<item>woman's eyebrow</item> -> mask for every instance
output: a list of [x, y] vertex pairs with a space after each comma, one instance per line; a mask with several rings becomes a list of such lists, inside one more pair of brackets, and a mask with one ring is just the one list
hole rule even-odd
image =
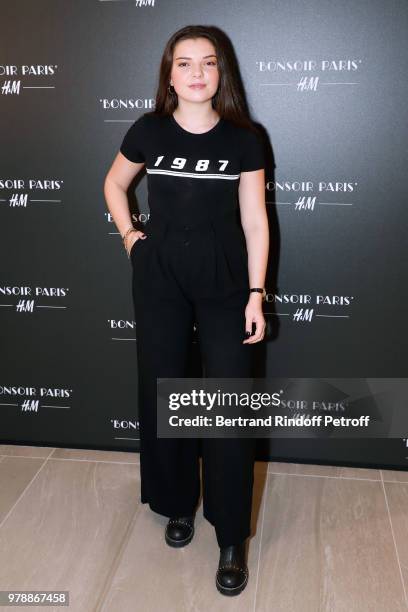
[[[180, 57], [175, 58], [176, 60], [183, 59], [187, 59], [191, 60], [193, 58], [189, 57], [184, 57], [180, 56]], [[203, 59], [210, 57], [216, 57], [216, 55], [215, 54], [211, 54], [209, 55], [203, 56]]]

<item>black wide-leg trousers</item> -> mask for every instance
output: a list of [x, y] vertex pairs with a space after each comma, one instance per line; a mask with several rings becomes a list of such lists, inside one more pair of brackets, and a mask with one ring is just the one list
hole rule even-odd
[[255, 439], [245, 438], [157, 438], [157, 378], [186, 378], [193, 334], [193, 324], [197, 329], [197, 338], [206, 377], [252, 377], [252, 345], [242, 344], [245, 331], [245, 309], [248, 299], [248, 291], [244, 289], [222, 294], [202, 291], [203, 283], [209, 283], [208, 266], [217, 265], [215, 248], [209, 257], [209, 243], [214, 235], [182, 228], [177, 231], [167, 231], [165, 243], [155, 240], [155, 234], [146, 230], [147, 238], [137, 240], [132, 248], [133, 288], [137, 343], [140, 452], [141, 502], [148, 503], [152, 510], [167, 517], [191, 515], [195, 512], [200, 496], [199, 452], [201, 447], [203, 486], [203, 515], [215, 528], [218, 545], [222, 547], [241, 542], [250, 535], [250, 528], [255, 450]]

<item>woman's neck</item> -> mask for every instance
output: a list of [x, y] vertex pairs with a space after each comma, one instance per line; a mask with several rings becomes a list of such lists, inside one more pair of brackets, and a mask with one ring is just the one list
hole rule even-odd
[[184, 110], [178, 106], [173, 113], [174, 117], [179, 124], [186, 129], [192, 131], [208, 130], [215, 126], [219, 122], [220, 117], [214, 109], [206, 110], [201, 109], [193, 111], [189, 109]]

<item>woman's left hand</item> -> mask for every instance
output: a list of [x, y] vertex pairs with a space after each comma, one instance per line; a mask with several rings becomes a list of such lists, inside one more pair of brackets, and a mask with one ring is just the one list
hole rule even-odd
[[245, 328], [246, 336], [252, 333], [252, 324], [256, 323], [256, 330], [254, 334], [243, 341], [243, 343], [252, 344], [261, 341], [264, 337], [266, 325], [262, 307], [262, 295], [258, 293], [252, 293], [245, 310], [245, 315], [246, 323]]

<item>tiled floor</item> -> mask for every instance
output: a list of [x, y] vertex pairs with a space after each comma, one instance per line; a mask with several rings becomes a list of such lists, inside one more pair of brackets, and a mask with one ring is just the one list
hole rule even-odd
[[[0, 445], [0, 590], [69, 590], [71, 612], [157, 612], [228, 611], [234, 609], [249, 612], [396, 612], [408, 610], [408, 472], [260, 462], [256, 464], [252, 531], [248, 560], [250, 576], [246, 589], [237, 597], [229, 598], [218, 593], [214, 584], [219, 555], [214, 529], [202, 516], [202, 504], [196, 520], [196, 531], [193, 541], [186, 548], [172, 549], [164, 543], [164, 530], [167, 520], [139, 503], [139, 454], [129, 453]], [[61, 610], [65, 608], [39, 606], [36, 610]], [[22, 609], [14, 607], [1, 607], [5, 610]]]

